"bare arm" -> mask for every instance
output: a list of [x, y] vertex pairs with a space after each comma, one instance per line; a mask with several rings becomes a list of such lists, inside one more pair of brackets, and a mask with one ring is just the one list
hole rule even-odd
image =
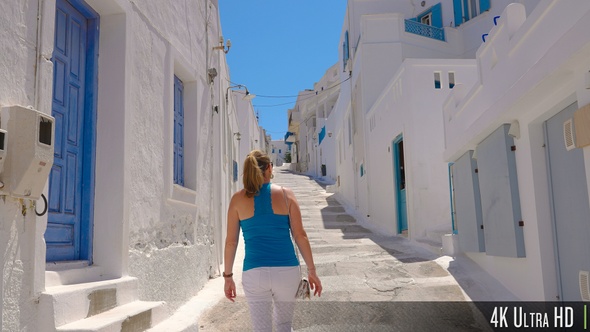
[[308, 271], [308, 278], [311, 287], [314, 291], [314, 295], [321, 296], [322, 288], [321, 282], [316, 273], [316, 268], [314, 263], [312, 251], [307, 234], [303, 226], [300, 208], [295, 196], [291, 190], [285, 189], [287, 195], [287, 199], [289, 207], [290, 221], [290, 225], [293, 238], [306, 264]]
[[[232, 271], [239, 239], [239, 216], [236, 208], [237, 202], [237, 198], [235, 194], [231, 200], [228, 210], [227, 223], [227, 231], [224, 254], [224, 275], [233, 275]], [[236, 286], [232, 276], [228, 277], [224, 277], [225, 281], [224, 291], [227, 298], [233, 302], [236, 295]]]

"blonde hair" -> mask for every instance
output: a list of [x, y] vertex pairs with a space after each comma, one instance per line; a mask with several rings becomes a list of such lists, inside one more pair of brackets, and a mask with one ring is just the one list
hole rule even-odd
[[246, 191], [246, 197], [252, 197], [258, 193], [264, 182], [264, 173], [270, 165], [271, 163], [270, 159], [267, 154], [259, 150], [254, 150], [249, 153], [244, 162], [243, 171], [243, 184]]

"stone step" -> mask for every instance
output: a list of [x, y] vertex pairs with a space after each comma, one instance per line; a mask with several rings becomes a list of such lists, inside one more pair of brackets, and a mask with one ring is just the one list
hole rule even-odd
[[442, 238], [438, 241], [428, 238], [419, 238], [414, 241], [423, 248], [424, 248], [437, 255], [442, 255], [442, 246]]
[[87, 318], [96, 315], [137, 300], [137, 279], [133, 277], [123, 277], [115, 279], [93, 282], [47, 287], [45, 292], [42, 293], [39, 300], [40, 313], [42, 322], [51, 326], [60, 326]]
[[58, 327], [55, 331], [64, 332], [91, 332], [137, 332], [144, 331], [163, 321], [165, 317], [164, 302], [156, 302], [134, 301], [99, 314]]

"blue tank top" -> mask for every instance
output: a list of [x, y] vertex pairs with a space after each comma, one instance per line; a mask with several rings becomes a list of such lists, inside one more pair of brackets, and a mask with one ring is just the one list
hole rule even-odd
[[272, 209], [271, 192], [271, 187], [270, 183], [265, 183], [262, 187], [257, 195], [254, 196], [254, 216], [248, 219], [240, 220], [240, 224], [245, 242], [245, 255], [243, 267], [243, 271], [259, 267], [268, 267], [299, 266], [299, 261], [295, 254], [293, 243], [290, 237], [289, 215], [285, 215], [275, 214]]

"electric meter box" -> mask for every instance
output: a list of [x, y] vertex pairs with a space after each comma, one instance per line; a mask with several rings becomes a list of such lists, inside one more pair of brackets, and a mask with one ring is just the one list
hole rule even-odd
[[6, 141], [6, 158], [2, 175], [0, 179], [4, 184], [4, 192], [11, 196], [21, 198], [38, 199], [43, 191], [53, 164], [54, 156], [54, 117], [32, 109], [19, 106], [2, 107], [0, 114], [0, 128], [6, 131], [10, 137]]

